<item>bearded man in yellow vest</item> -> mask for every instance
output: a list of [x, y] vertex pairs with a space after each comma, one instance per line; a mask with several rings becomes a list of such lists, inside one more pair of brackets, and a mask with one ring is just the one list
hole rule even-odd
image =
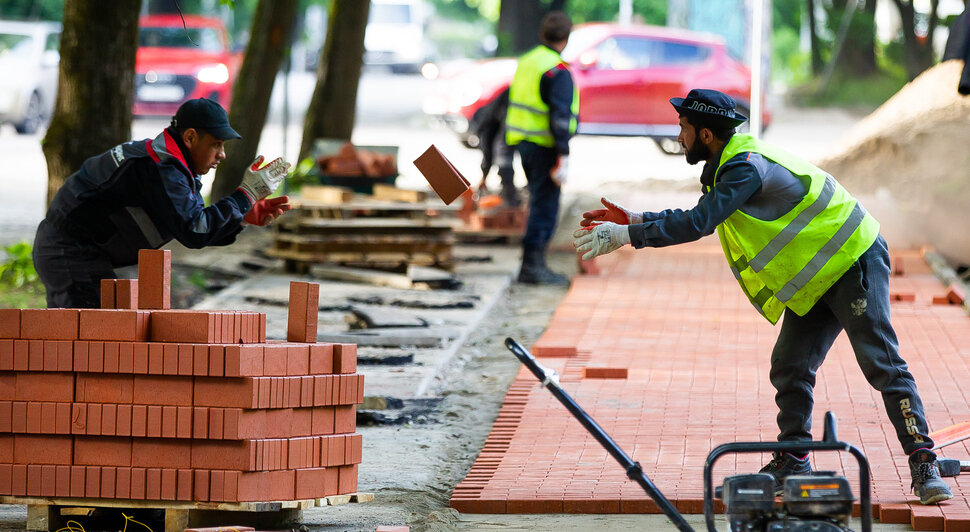
[[[715, 90], [693, 89], [686, 97], [669, 100], [680, 114], [680, 141], [689, 164], [706, 163], [700, 177], [703, 195], [694, 209], [634, 213], [603, 197], [604, 208], [586, 212], [574, 236], [576, 248], [586, 260], [630, 244], [636, 248], [665, 246], [693, 241], [717, 231], [728, 264], [753, 307], [774, 325], [784, 313], [784, 320], [771, 357], [770, 380], [776, 390], [778, 441], [811, 441], [811, 420], [816, 373], [840, 331], [845, 330], [860, 366], [869, 383], [882, 394], [886, 410], [909, 461], [914, 491], [924, 505], [953, 498], [950, 489], [940, 476], [924, 412], [914, 379], [898, 351], [897, 338], [889, 318], [889, 253], [876, 221], [831, 175], [805, 161], [746, 134], [735, 134], [735, 128], [745, 121], [732, 98]], [[808, 456], [777, 452], [761, 472], [773, 475], [779, 491], [786, 476], [811, 472]]]
[[561, 188], [568, 175], [569, 140], [576, 131], [579, 107], [579, 97], [567, 65], [559, 55], [567, 44], [572, 25], [570, 18], [560, 11], [552, 11], [542, 19], [540, 29], [541, 44], [520, 58], [510, 87], [508, 111], [506, 117], [506, 143], [518, 150], [528, 183], [529, 197], [529, 213], [523, 241], [523, 257], [518, 282], [530, 284], [568, 284], [568, 278], [549, 269], [546, 264], [546, 251], [555, 229], [559, 211]]

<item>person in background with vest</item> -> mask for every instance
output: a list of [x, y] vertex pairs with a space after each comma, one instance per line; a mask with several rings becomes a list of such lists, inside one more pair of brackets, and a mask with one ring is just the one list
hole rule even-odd
[[100, 306], [100, 280], [115, 277], [113, 269], [136, 264], [139, 249], [158, 248], [174, 238], [188, 248], [231, 244], [245, 224], [265, 225], [289, 209], [288, 197], [268, 198], [287, 175], [289, 164], [279, 158], [264, 166], [262, 155], [247, 169], [240, 185], [232, 194], [205, 208], [200, 176], [215, 168], [225, 157], [224, 142], [242, 137], [230, 127], [226, 111], [216, 102], [201, 98], [187, 101], [179, 107], [170, 125], [155, 138], [124, 143], [85, 161], [80, 169], [69, 177], [58, 191], [36, 233], [33, 254], [35, 268], [45, 286], [48, 308], [96, 308]]
[[488, 191], [486, 181], [492, 167], [496, 166], [501, 182], [501, 191], [500, 196], [506, 207], [518, 207], [521, 203], [518, 191], [514, 184], [514, 171], [513, 160], [514, 150], [507, 144], [505, 124], [509, 99], [509, 88], [502, 91], [490, 102], [475, 112], [468, 128], [475, 132], [479, 140], [479, 147], [483, 156], [481, 165], [482, 179], [478, 187], [479, 197], [484, 196]]
[[546, 251], [555, 230], [559, 212], [561, 188], [568, 175], [569, 139], [576, 131], [579, 106], [579, 97], [567, 65], [560, 56], [567, 43], [572, 27], [571, 18], [559, 11], [551, 11], [543, 18], [540, 27], [540, 45], [523, 55], [519, 60], [510, 88], [508, 113], [506, 119], [506, 140], [509, 145], [517, 147], [528, 182], [529, 198], [529, 213], [523, 243], [523, 257], [518, 282], [532, 284], [568, 284], [568, 278], [549, 269], [546, 264]]
[[[700, 179], [703, 194], [694, 209], [634, 213], [602, 197], [604, 208], [585, 212], [574, 243], [586, 260], [631, 243], [635, 248], [659, 247], [690, 242], [717, 231], [730, 268], [754, 307], [774, 325], [784, 313], [784, 320], [771, 357], [770, 380], [777, 392], [779, 441], [810, 441], [815, 375], [840, 331], [845, 330], [860, 366], [869, 383], [882, 394], [886, 410], [910, 464], [913, 490], [924, 505], [953, 498], [950, 489], [940, 476], [922, 404], [914, 379], [898, 351], [898, 341], [890, 321], [889, 294], [890, 257], [878, 223], [833, 177], [809, 163], [746, 134], [735, 134], [735, 128], [747, 119], [735, 111], [734, 99], [715, 90], [693, 89], [686, 97], [669, 100], [679, 113], [681, 130], [678, 138], [689, 164], [705, 163]], [[777, 453], [761, 471], [773, 475], [779, 490], [786, 476], [811, 472], [808, 455]]]

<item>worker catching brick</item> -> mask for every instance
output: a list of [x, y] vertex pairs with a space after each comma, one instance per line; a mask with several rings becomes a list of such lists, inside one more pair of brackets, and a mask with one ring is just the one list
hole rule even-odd
[[287, 174], [290, 165], [280, 157], [265, 165], [260, 155], [246, 171], [239, 186], [232, 194], [206, 207], [203, 200], [201, 176], [216, 168], [225, 157], [224, 142], [242, 137], [230, 126], [226, 112], [218, 103], [204, 98], [187, 101], [179, 107], [169, 127], [153, 139], [127, 142], [87, 160], [77, 172], [69, 176], [52, 201], [46, 217], [39, 225], [35, 239], [33, 258], [38, 274], [46, 289], [48, 307], [99, 308], [101, 280], [114, 277], [113, 269], [136, 264], [139, 249], [156, 249], [174, 239], [189, 248], [231, 244], [246, 224], [263, 226], [290, 209], [287, 196], [269, 199]]
[[[746, 134], [736, 134], [735, 128], [745, 121], [732, 98], [715, 90], [694, 89], [684, 98], [669, 99], [681, 118], [679, 140], [689, 164], [705, 163], [700, 179], [703, 195], [694, 209], [636, 213], [602, 197], [604, 208], [585, 212], [579, 229], [574, 234], [576, 250], [587, 260], [630, 244], [636, 248], [659, 247], [690, 242], [717, 231], [730, 268], [754, 307], [773, 324], [786, 315], [771, 357], [770, 380], [776, 390], [778, 441], [810, 441], [815, 375], [839, 333], [845, 330], [860, 366], [870, 384], [882, 394], [887, 414], [909, 459], [913, 490], [924, 505], [953, 498], [949, 486], [941, 479], [923, 407], [914, 379], [898, 351], [898, 341], [890, 320], [888, 246], [879, 231], [879, 223], [834, 178], [812, 164]], [[779, 488], [787, 476], [811, 472], [808, 454], [777, 453], [761, 471], [773, 475]]]

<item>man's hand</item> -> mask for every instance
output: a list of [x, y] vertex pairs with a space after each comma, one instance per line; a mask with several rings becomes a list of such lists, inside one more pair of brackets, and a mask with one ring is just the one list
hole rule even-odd
[[278, 158], [262, 167], [264, 157], [259, 155], [246, 171], [239, 187], [247, 194], [253, 204], [275, 192], [279, 185], [288, 173], [290, 166], [284, 159]]
[[256, 202], [251, 210], [245, 215], [244, 220], [251, 225], [264, 226], [279, 217], [286, 211], [291, 209], [288, 196], [281, 196], [276, 198], [262, 199]]
[[569, 157], [568, 155], [560, 155], [555, 166], [551, 169], [550, 177], [556, 185], [561, 186], [565, 183], [568, 177]]
[[588, 211], [583, 213], [583, 218], [579, 224], [583, 227], [588, 227], [592, 225], [604, 222], [612, 222], [616, 224], [625, 225], [638, 224], [643, 222], [643, 217], [642, 213], [630, 211], [604, 197], [600, 201], [607, 208]]
[[610, 222], [604, 222], [599, 224], [579, 229], [574, 232], [574, 245], [578, 252], [582, 254], [582, 260], [589, 260], [597, 256], [610, 253], [623, 246], [631, 243], [628, 226], [620, 225]]

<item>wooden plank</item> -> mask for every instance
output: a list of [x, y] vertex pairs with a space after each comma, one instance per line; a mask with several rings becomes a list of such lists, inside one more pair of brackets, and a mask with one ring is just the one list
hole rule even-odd
[[50, 526], [55, 520], [54, 512], [56, 512], [56, 507], [40, 504], [28, 504], [27, 509], [27, 513], [26, 530], [48, 531]]
[[300, 198], [304, 200], [329, 204], [340, 204], [351, 201], [354, 196], [353, 191], [347, 188], [332, 186], [304, 185], [300, 191]]
[[312, 273], [314, 277], [331, 280], [362, 283], [377, 286], [383, 286], [401, 289], [409, 289], [413, 287], [413, 282], [409, 276], [395, 273], [377, 271], [368, 269], [326, 265], [312, 267]]
[[446, 269], [454, 268], [454, 264], [450, 255], [442, 256], [429, 253], [397, 253], [375, 252], [356, 253], [352, 252], [337, 252], [333, 253], [321, 252], [297, 252], [288, 250], [268, 249], [267, 254], [276, 257], [297, 262], [310, 263], [323, 263], [327, 262], [342, 263], [349, 265], [366, 265], [367, 267], [392, 268], [397, 266], [414, 264], [424, 266], [435, 266]]
[[177, 532], [184, 531], [189, 526], [189, 515], [191, 510], [187, 509], [165, 508], [164, 523], [165, 532]]
[[385, 184], [375, 184], [373, 187], [373, 196], [376, 200], [393, 201], [408, 203], [416, 203], [425, 202], [428, 196], [427, 192], [419, 190], [402, 189], [397, 187]]
[[[262, 512], [282, 510], [284, 502], [289, 503], [294, 501], [223, 502], [164, 501], [158, 501], [114, 499], [25, 497], [21, 496], [0, 496], [0, 504], [9, 504], [34, 505], [56, 507], [84, 507], [162, 509], [213, 510]], [[304, 499], [296, 501], [305, 503], [309, 500], [312, 505], [313, 499]]]

